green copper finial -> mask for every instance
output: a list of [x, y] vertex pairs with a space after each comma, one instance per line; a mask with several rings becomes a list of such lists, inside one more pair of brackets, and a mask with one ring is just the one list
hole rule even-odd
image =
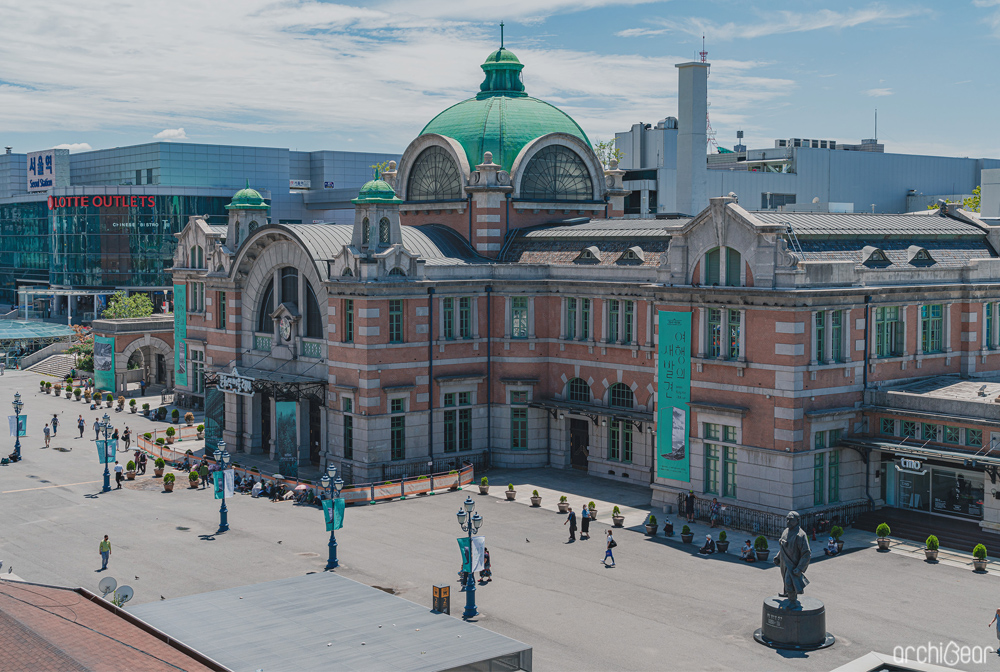
[[246, 178], [246, 184], [245, 188], [248, 189], [250, 188], [249, 180], [250, 179]]
[[504, 49], [504, 24], [502, 20], [500, 24], [501, 34], [501, 42], [500, 49]]

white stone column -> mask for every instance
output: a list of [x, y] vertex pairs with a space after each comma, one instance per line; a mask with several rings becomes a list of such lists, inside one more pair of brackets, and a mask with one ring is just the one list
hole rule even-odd
[[[832, 355], [833, 351], [832, 345], [833, 331], [833, 317], [834, 311], [830, 310], [827, 310], [824, 317], [826, 326], [824, 333], [824, 353], [826, 357], [825, 362], [827, 364], [833, 364], [834, 362]], [[842, 324], [842, 332], [843, 330], [843, 322]]]
[[747, 361], [746, 348], [746, 309], [741, 308], [740, 311], [739, 351], [739, 361], [743, 362]]
[[818, 335], [818, 317], [820, 313], [819, 311], [812, 311], [811, 316], [811, 324], [810, 353], [810, 365], [817, 365], [818, 361], [816, 356]]
[[[908, 306], [904, 305], [900, 307], [900, 321], [902, 325], [903, 335], [902, 339], [903, 341], [903, 356], [909, 356], [908, 345], [908, 341], [909, 331]], [[919, 313], [919, 306], [915, 307]], [[917, 339], [919, 340], [919, 329]], [[919, 319], [919, 314], [918, 315], [918, 321]]]
[[531, 295], [528, 299], [528, 339], [535, 339], [535, 297]]
[[948, 353], [952, 352], [951, 337], [951, 317], [953, 304], [949, 303], [942, 304], [943, 322], [943, 346], [944, 352]]
[[702, 307], [698, 307], [698, 336], [695, 351], [698, 357], [705, 357], [707, 340], [706, 308]]
[[853, 324], [852, 309], [848, 308], [843, 310], [842, 327], [842, 344], [841, 342], [842, 361], [848, 363], [852, 361], [851, 354], [853, 350], [853, 346], [854, 342], [852, 337], [853, 329]]
[[568, 321], [567, 323], [568, 301], [572, 299], [566, 297], [561, 298], [560, 313], [560, 339], [565, 340], [568, 335]]
[[991, 324], [990, 346], [997, 347], [1000, 342], [1000, 316], [997, 315], [998, 308], [1000, 308], [1000, 304], [996, 303], [992, 304], [993, 313], [992, 326]]
[[919, 304], [915, 306], [916, 314], [916, 353], [918, 356], [923, 354], [923, 349], [922, 336], [923, 332], [922, 327], [923, 320], [922, 315], [922, 306]]

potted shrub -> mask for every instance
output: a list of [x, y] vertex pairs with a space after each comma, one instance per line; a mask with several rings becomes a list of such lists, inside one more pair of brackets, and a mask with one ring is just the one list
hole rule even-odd
[[839, 553], [843, 551], [844, 541], [840, 540], [843, 533], [843, 528], [839, 526], [833, 526], [831, 529], [831, 535], [834, 539]]
[[154, 461], [154, 477], [159, 477], [163, 476], [163, 472], [165, 467], [165, 461], [161, 457], [157, 457]]
[[62, 383], [58, 382], [56, 382], [53, 387], [56, 395], [60, 395], [62, 390]]
[[936, 562], [938, 557], [939, 541], [937, 537], [933, 535], [930, 535], [925, 542], [925, 552], [926, 560]]
[[84, 401], [89, 403], [91, 401], [92, 395], [92, 394], [89, 388], [83, 391], [83, 393]]
[[107, 408], [111, 408], [113, 404], [114, 400], [114, 398], [113, 394], [109, 392], [105, 396], [106, 406]]
[[193, 489], [197, 488], [200, 479], [199, 475], [196, 471], [192, 471], [188, 473], [189, 487]]
[[134, 398], [129, 400], [129, 408], [131, 413], [134, 414], [137, 412], [137, 403], [135, 399]]
[[136, 465], [134, 461], [131, 460], [127, 462], [126, 469], [126, 476], [128, 480], [134, 480], [136, 473]]
[[888, 551], [890, 542], [889, 536], [891, 532], [889, 527], [885, 522], [878, 525], [876, 530], [878, 550], [883, 551]]
[[717, 549], [719, 553], [726, 553], [728, 549], [730, 543], [727, 538], [727, 533], [723, 530], [719, 532], [718, 539], [716, 543]]
[[681, 533], [681, 537], [682, 543], [691, 543], [693, 540], [693, 533], [690, 528], [686, 523], [682, 528]]
[[187, 425], [188, 426], [192, 426], [194, 422], [194, 414], [190, 411], [185, 413], [184, 418]]
[[152, 433], [148, 432], [147, 432], [143, 434], [143, 437], [147, 440], [151, 440], [152, 438]]
[[657, 528], [657, 521], [654, 515], [650, 514], [645, 524], [645, 534], [648, 536], [655, 536]]
[[125, 402], [125, 398], [123, 395], [119, 395], [118, 400], [117, 398], [118, 406], [117, 410], [120, 411], [124, 409]]
[[167, 444], [173, 444], [176, 431], [173, 426], [169, 426], [166, 430], [165, 435], [166, 433]]
[[597, 519], [597, 512], [595, 502], [591, 501], [588, 503], [589, 515], [592, 521]]
[[449, 475], [456, 475], [455, 481], [449, 488], [450, 491], [457, 491], [459, 488], [459, 478], [457, 475], [459, 471], [456, 470], [449, 471]]
[[613, 508], [612, 521], [613, 519], [613, 526], [619, 528], [623, 527], [624, 520], [624, 516], [621, 515], [620, 509], [616, 504]]
[[259, 474], [259, 470], [256, 466], [252, 466], [249, 472]]
[[79, 401], [82, 395], [82, 389], [80, 388], [75, 388], [73, 391], [74, 396], [76, 401]]
[[481, 479], [479, 486], [479, 490], [481, 495], [487, 495], [489, 490], [489, 486], [487, 477], [483, 476]]
[[174, 485], [176, 476], [172, 473], [168, 473], [163, 476], [163, 483], [165, 491], [172, 492]]
[[197, 431], [197, 439], [203, 439], [204, 437], [204, 430], [205, 428], [204, 424], [199, 424], [196, 429]]
[[175, 408], [176, 409], [172, 409], [171, 416], [172, 421], [175, 425], [179, 423], [180, 414], [179, 410]]
[[768, 548], [768, 544], [767, 540], [763, 535], [759, 535], [754, 542], [754, 547], [756, 554], [757, 560], [762, 562], [767, 561], [770, 552]]
[[987, 556], [987, 548], [982, 544], [977, 544], [973, 550], [973, 561], [974, 571], [979, 572], [986, 572]]
[[506, 499], [509, 501], [514, 501], [516, 496], [516, 492], [512, 483], [509, 483], [507, 490], [505, 493]]
[[143, 403], [142, 407], [143, 413], [144, 416], [148, 417], [149, 415], [150, 407], [149, 403]]
[[560, 497], [558, 504], [558, 509], [560, 513], [567, 513], [569, 507], [568, 500], [567, 496], [564, 495]]
[[165, 441], [163, 437], [160, 437], [156, 439], [156, 444], [162, 447], [164, 445]]
[[45, 388], [46, 394], [51, 394], [52, 390], [52, 383], [46, 380], [45, 384]]
[[45, 392], [46, 388], [46, 381], [42, 380], [39, 381], [40, 387], [40, 392]]
[[156, 410], [157, 419], [161, 421], [165, 420], [167, 416], [167, 409], [161, 406]]
[[73, 390], [71, 386], [67, 385], [65, 388], [65, 397], [68, 399], [72, 399], [73, 395]]
[[530, 498], [532, 508], [533, 507], [540, 507], [541, 501], [542, 499], [537, 489], [532, 491], [532, 495]]

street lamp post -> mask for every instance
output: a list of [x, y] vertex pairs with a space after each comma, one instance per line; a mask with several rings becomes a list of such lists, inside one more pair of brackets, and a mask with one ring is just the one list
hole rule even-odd
[[469, 495], [457, 515], [458, 521], [462, 530], [468, 532], [469, 542], [468, 550], [469, 554], [469, 570], [466, 583], [466, 605], [463, 614], [465, 620], [479, 615], [475, 601], [475, 594], [476, 588], [472, 560], [472, 538], [478, 531], [483, 522], [483, 518], [476, 511], [474, 514], [475, 503]]
[[220, 439], [215, 454], [216, 460], [222, 471], [223, 486], [222, 491], [222, 503], [220, 509], [220, 524], [218, 532], [221, 533], [229, 530], [228, 519], [228, 510], [225, 501], [225, 470], [230, 463], [231, 457], [226, 448], [226, 442]]
[[[336, 466], [328, 463], [327, 474], [321, 478], [322, 487], [329, 490], [331, 503], [331, 507], [335, 507], [336, 500], [339, 496], [344, 485], [344, 481], [337, 477], [337, 470]], [[328, 562], [325, 570], [331, 570], [336, 568], [340, 565], [337, 556], [337, 544], [333, 522], [331, 522], [330, 540], [328, 544], [329, 550]]]
[[19, 440], [20, 434], [20, 415], [23, 407], [23, 403], [19, 392], [15, 392], [14, 399], [12, 405], [15, 411], [15, 450], [16, 462], [21, 460], [20, 442]]
[[105, 463], [104, 478], [104, 482], [102, 492], [111, 492], [110, 479], [110, 475], [108, 459], [108, 443], [109, 433], [112, 427], [109, 415], [105, 413], [102, 420], [99, 424], [100, 429], [103, 429], [104, 433], [105, 447], [105, 455], [104, 459]]

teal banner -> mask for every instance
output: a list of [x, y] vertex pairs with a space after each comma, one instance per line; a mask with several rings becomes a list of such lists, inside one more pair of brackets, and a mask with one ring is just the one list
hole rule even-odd
[[187, 373], [186, 369], [187, 361], [186, 342], [186, 285], [174, 284], [174, 301], [174, 386], [187, 387]]
[[691, 312], [659, 311], [657, 423], [657, 477], [690, 483], [689, 434], [690, 421], [691, 329]]
[[326, 531], [342, 529], [345, 509], [345, 500], [341, 497], [334, 500], [324, 500], [322, 501], [326, 525]]
[[287, 478], [296, 478], [298, 473], [298, 465], [297, 414], [297, 402], [291, 401], [279, 401], [275, 403], [276, 415], [276, 446], [280, 472]]
[[112, 393], [116, 392], [115, 381], [115, 355], [114, 351], [115, 343], [114, 338], [95, 336], [93, 345], [94, 375], [95, 385], [97, 389]]
[[[225, 424], [225, 394], [213, 386], [205, 390], [205, 447], [210, 453], [215, 451], [222, 437]], [[237, 397], [237, 400], [242, 400], [242, 397]]]
[[117, 445], [118, 441], [114, 439], [105, 440], [101, 439], [96, 441], [98, 451], [99, 461], [100, 464], [114, 464], [117, 450]]

